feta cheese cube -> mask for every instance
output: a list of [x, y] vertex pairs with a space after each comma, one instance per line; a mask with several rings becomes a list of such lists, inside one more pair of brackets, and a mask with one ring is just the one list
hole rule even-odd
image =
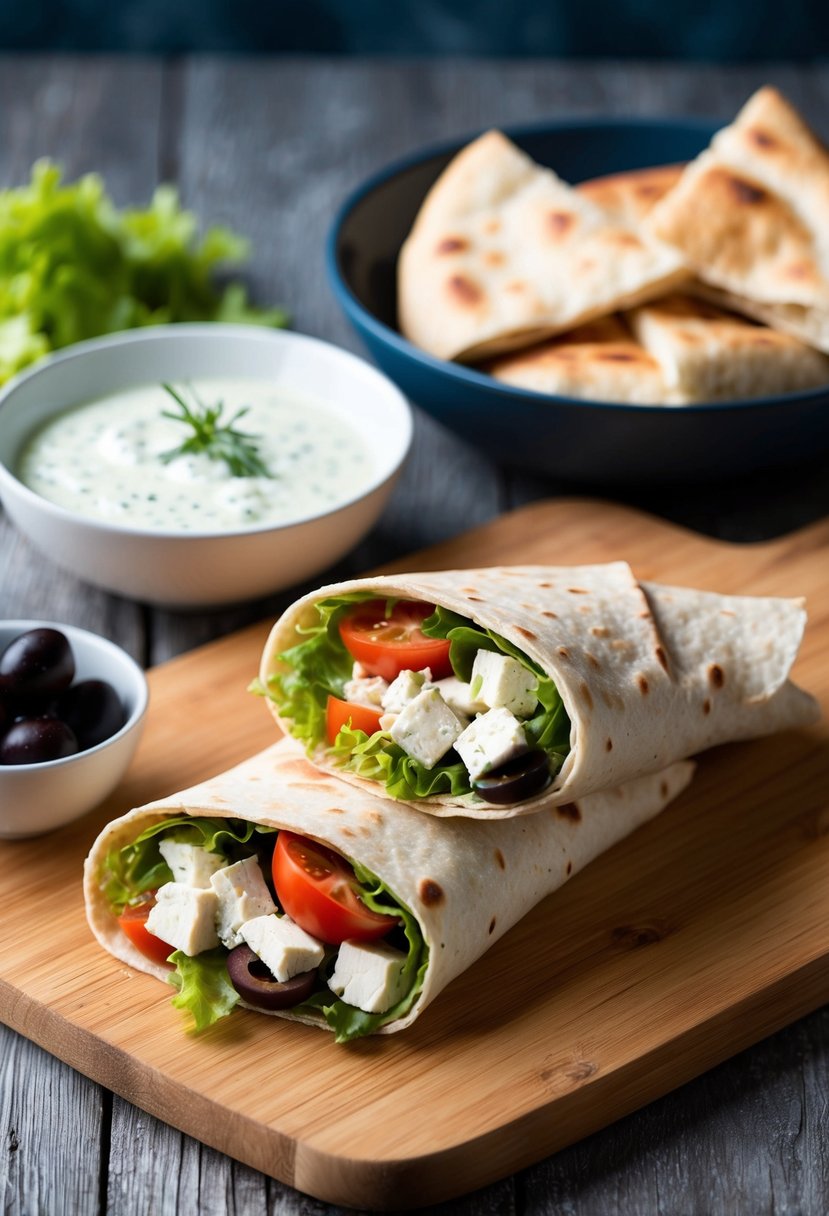
[[343, 695], [345, 700], [374, 707], [380, 707], [382, 698], [389, 686], [387, 681], [378, 675], [374, 677], [354, 678], [345, 682]]
[[256, 917], [264, 916], [277, 911], [256, 858], [252, 856], [217, 871], [210, 880], [218, 901], [216, 920], [216, 927], [220, 941], [230, 950], [242, 942], [240, 932], [242, 925]]
[[479, 697], [472, 697], [471, 692], [471, 684], [465, 682], [454, 676], [450, 676], [436, 682], [435, 686], [440, 692], [444, 700], [459, 717], [472, 718], [479, 713], [484, 713], [490, 707]]
[[435, 688], [427, 688], [406, 705], [390, 728], [390, 736], [410, 756], [429, 769], [433, 768], [453, 745], [463, 729], [463, 725]]
[[381, 699], [382, 708], [389, 712], [398, 713], [427, 686], [431, 685], [431, 671], [428, 667], [420, 671], [406, 670], [401, 671], [388, 687]]
[[226, 864], [222, 856], [210, 852], [202, 847], [169, 839], [162, 839], [159, 844], [159, 851], [173, 873], [173, 882], [197, 888], [209, 888], [211, 875]]
[[517, 717], [529, 717], [536, 709], [538, 681], [535, 675], [514, 658], [494, 652], [479, 650], [473, 663], [471, 679], [471, 689], [475, 698], [484, 702], [490, 708], [504, 707]]
[[339, 949], [333, 972], [328, 982], [329, 987], [348, 1004], [370, 1013], [383, 1013], [395, 1005], [405, 994], [406, 986], [403, 975], [403, 967], [407, 958], [402, 952], [382, 943], [360, 943], [352, 941], [344, 941]]
[[529, 748], [523, 726], [510, 711], [502, 706], [488, 711], [474, 720], [463, 732], [455, 743], [455, 747], [470, 775], [474, 779], [495, 768]]
[[324, 958], [324, 945], [287, 917], [270, 914], [256, 917], [244, 923], [240, 930], [241, 937], [261, 960], [279, 982], [284, 982], [294, 976], [318, 967]]
[[212, 889], [194, 887], [175, 882], [161, 885], [156, 894], [156, 903], [150, 911], [146, 923], [147, 930], [171, 946], [171, 950], [179, 950], [190, 957], [218, 946], [219, 942], [214, 923], [217, 907], [217, 897]]

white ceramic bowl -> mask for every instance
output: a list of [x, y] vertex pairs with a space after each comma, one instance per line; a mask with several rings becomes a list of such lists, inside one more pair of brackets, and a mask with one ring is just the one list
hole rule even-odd
[[[359, 358], [329, 344], [294, 333], [246, 326], [204, 324], [159, 326], [80, 343], [49, 358], [8, 385], [0, 395], [0, 497], [10, 517], [40, 551], [85, 580], [134, 599], [174, 606], [218, 605], [259, 597], [310, 577], [348, 552], [375, 523], [388, 499], [412, 440], [411, 411], [404, 397], [389, 379]], [[66, 408], [141, 383], [210, 378], [264, 379], [321, 400], [355, 427], [373, 457], [374, 474], [353, 498], [333, 509], [283, 525], [259, 525], [235, 531], [155, 531], [83, 517], [48, 501], [22, 484], [14, 472], [21, 448], [33, 429]]]
[[20, 765], [0, 765], [0, 838], [11, 839], [38, 835], [70, 822], [99, 804], [117, 785], [128, 767], [140, 737], [148, 700], [146, 680], [138, 664], [114, 643], [83, 629], [59, 623], [33, 620], [2, 620], [0, 624], [0, 654], [14, 638], [31, 629], [45, 627], [60, 630], [69, 641], [76, 663], [75, 681], [93, 678], [107, 680], [120, 696], [127, 720], [117, 733], [95, 746], [66, 758], [40, 763]]

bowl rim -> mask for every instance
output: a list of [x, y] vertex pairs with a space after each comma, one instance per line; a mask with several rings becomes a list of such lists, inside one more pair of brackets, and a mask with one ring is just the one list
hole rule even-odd
[[[207, 530], [201, 529], [150, 529], [127, 523], [84, 515], [55, 503], [28, 487], [4, 461], [0, 458], [0, 500], [4, 485], [30, 506], [59, 521], [81, 524], [95, 532], [122, 535], [153, 541], [216, 541], [284, 532], [337, 515], [374, 494], [399, 472], [411, 449], [414, 427], [411, 406], [399, 387], [380, 369], [361, 356], [325, 340], [291, 330], [227, 322], [178, 322], [117, 332], [76, 343], [52, 353], [19, 373], [0, 389], [0, 426], [4, 404], [22, 387], [41, 376], [48, 376], [67, 362], [87, 358], [101, 350], [157, 342], [173, 342], [181, 336], [201, 340], [234, 340], [296, 344], [309, 350], [322, 348], [372, 380], [385, 392], [396, 410], [400, 433], [390, 460], [384, 451], [382, 467], [357, 492], [326, 509], [283, 522], [260, 523], [237, 528]], [[352, 424], [358, 435], [363, 433]]]
[[[421, 148], [393, 161], [372, 174], [349, 193], [339, 207], [329, 227], [325, 245], [326, 270], [335, 298], [351, 320], [401, 357], [433, 374], [446, 376], [451, 381], [506, 401], [518, 398], [539, 407], [553, 403], [558, 407], [665, 414], [675, 412], [703, 414], [731, 410], [748, 411], [791, 403], [817, 401], [829, 393], [829, 384], [770, 396], [733, 399], [677, 405], [657, 405], [578, 398], [543, 392], [500, 381], [472, 367], [438, 358], [419, 348], [369, 310], [355, 294], [344, 272], [340, 254], [342, 230], [349, 217], [365, 198], [392, 179], [429, 160], [458, 151], [490, 128], [483, 128], [469, 134]], [[498, 127], [509, 138], [519, 143], [522, 139], [551, 132], [604, 128], [615, 129], [656, 129], [664, 131], [681, 128], [710, 138], [731, 120], [678, 115], [658, 117], [597, 114]]]
[[0, 765], [0, 781], [6, 773], [12, 774], [50, 771], [79, 762], [105, 750], [137, 728], [147, 713], [149, 701], [149, 687], [144, 670], [125, 649], [105, 636], [72, 624], [34, 618], [0, 618], [0, 630], [17, 629], [15, 636], [36, 628], [50, 628], [62, 632], [71, 644], [78, 636], [116, 657], [130, 674], [136, 696], [134, 707], [121, 728], [112, 735], [91, 747], [62, 758], [25, 764]]

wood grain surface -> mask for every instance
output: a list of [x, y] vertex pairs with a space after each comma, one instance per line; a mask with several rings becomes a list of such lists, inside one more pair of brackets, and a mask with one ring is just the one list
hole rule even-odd
[[[25, 941], [0, 944], [0, 1014], [9, 1025], [139, 1106], [256, 1168], [329, 1202], [380, 1209], [412, 1207], [460, 1194], [519, 1169], [624, 1115], [821, 1004], [829, 991], [829, 949], [824, 931], [829, 905], [829, 751], [826, 722], [814, 730], [718, 749], [702, 758], [693, 787], [657, 820], [612, 850], [536, 909], [463, 976], [403, 1035], [338, 1048], [325, 1033], [240, 1012], [197, 1039], [186, 1034], [157, 981], [125, 968], [100, 951], [85, 929], [78, 884], [82, 859], [103, 818], [209, 775], [269, 743], [273, 730], [261, 704], [244, 692], [265, 637], [266, 621], [152, 671], [152, 707], [147, 732], [130, 775], [102, 811], [50, 838], [48, 848], [17, 842], [0, 845], [0, 893], [9, 915], [29, 926]], [[573, 501], [532, 505], [427, 553], [419, 561], [430, 567], [510, 562], [578, 563], [628, 557], [641, 577], [734, 592], [807, 595], [811, 621], [795, 676], [829, 707], [829, 600], [824, 583], [829, 551], [829, 523], [769, 544], [736, 549], [607, 504]], [[63, 889], [63, 916], [56, 923], [49, 894]]]

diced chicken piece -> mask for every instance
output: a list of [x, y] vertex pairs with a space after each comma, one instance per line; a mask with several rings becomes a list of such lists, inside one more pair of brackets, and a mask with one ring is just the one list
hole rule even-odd
[[211, 888], [199, 888], [173, 882], [162, 885], [157, 891], [155, 904], [149, 913], [146, 924], [147, 930], [171, 946], [171, 950], [179, 950], [189, 956], [194, 956], [219, 945], [214, 922], [217, 908], [217, 896]]
[[210, 852], [202, 847], [169, 839], [162, 839], [159, 844], [159, 851], [172, 872], [174, 883], [200, 888], [209, 888], [211, 875], [227, 864], [221, 855]]
[[390, 736], [410, 756], [428, 769], [432, 769], [453, 745], [463, 729], [463, 725], [435, 688], [427, 688], [407, 704], [390, 728]]
[[474, 660], [471, 678], [472, 695], [490, 708], [504, 707], [517, 717], [527, 718], [533, 713], [537, 705], [537, 695], [538, 681], [535, 675], [514, 658], [494, 652], [479, 650]]
[[252, 856], [217, 871], [211, 878], [212, 887], [218, 900], [216, 922], [216, 928], [220, 940], [229, 950], [241, 943], [240, 927], [246, 922], [275, 912], [276, 908], [256, 858]]
[[307, 933], [288, 917], [271, 914], [254, 918], [241, 925], [240, 936], [261, 960], [277, 980], [282, 982], [319, 966], [324, 956], [324, 947], [322, 943]]
[[431, 671], [428, 667], [420, 671], [406, 670], [401, 671], [388, 687], [381, 700], [382, 707], [388, 712], [399, 713], [426, 687], [431, 685]]
[[454, 676], [450, 676], [436, 682], [435, 686], [440, 692], [445, 701], [459, 717], [470, 719], [479, 713], [484, 713], [490, 707], [480, 697], [476, 698], [471, 695], [471, 684], [465, 682]]
[[353, 678], [344, 684], [343, 699], [356, 703], [379, 708], [382, 702], [382, 698], [389, 687], [388, 682], [380, 676]]
[[474, 779], [495, 768], [528, 749], [528, 743], [522, 725], [508, 709], [500, 707], [488, 711], [474, 720], [463, 732], [455, 743], [455, 747], [470, 775]]
[[406, 987], [402, 971], [407, 957], [402, 952], [383, 943], [362, 943], [345, 940], [339, 948], [333, 972], [328, 982], [330, 988], [348, 1004], [370, 1013], [382, 1013], [393, 1007], [404, 996]]

